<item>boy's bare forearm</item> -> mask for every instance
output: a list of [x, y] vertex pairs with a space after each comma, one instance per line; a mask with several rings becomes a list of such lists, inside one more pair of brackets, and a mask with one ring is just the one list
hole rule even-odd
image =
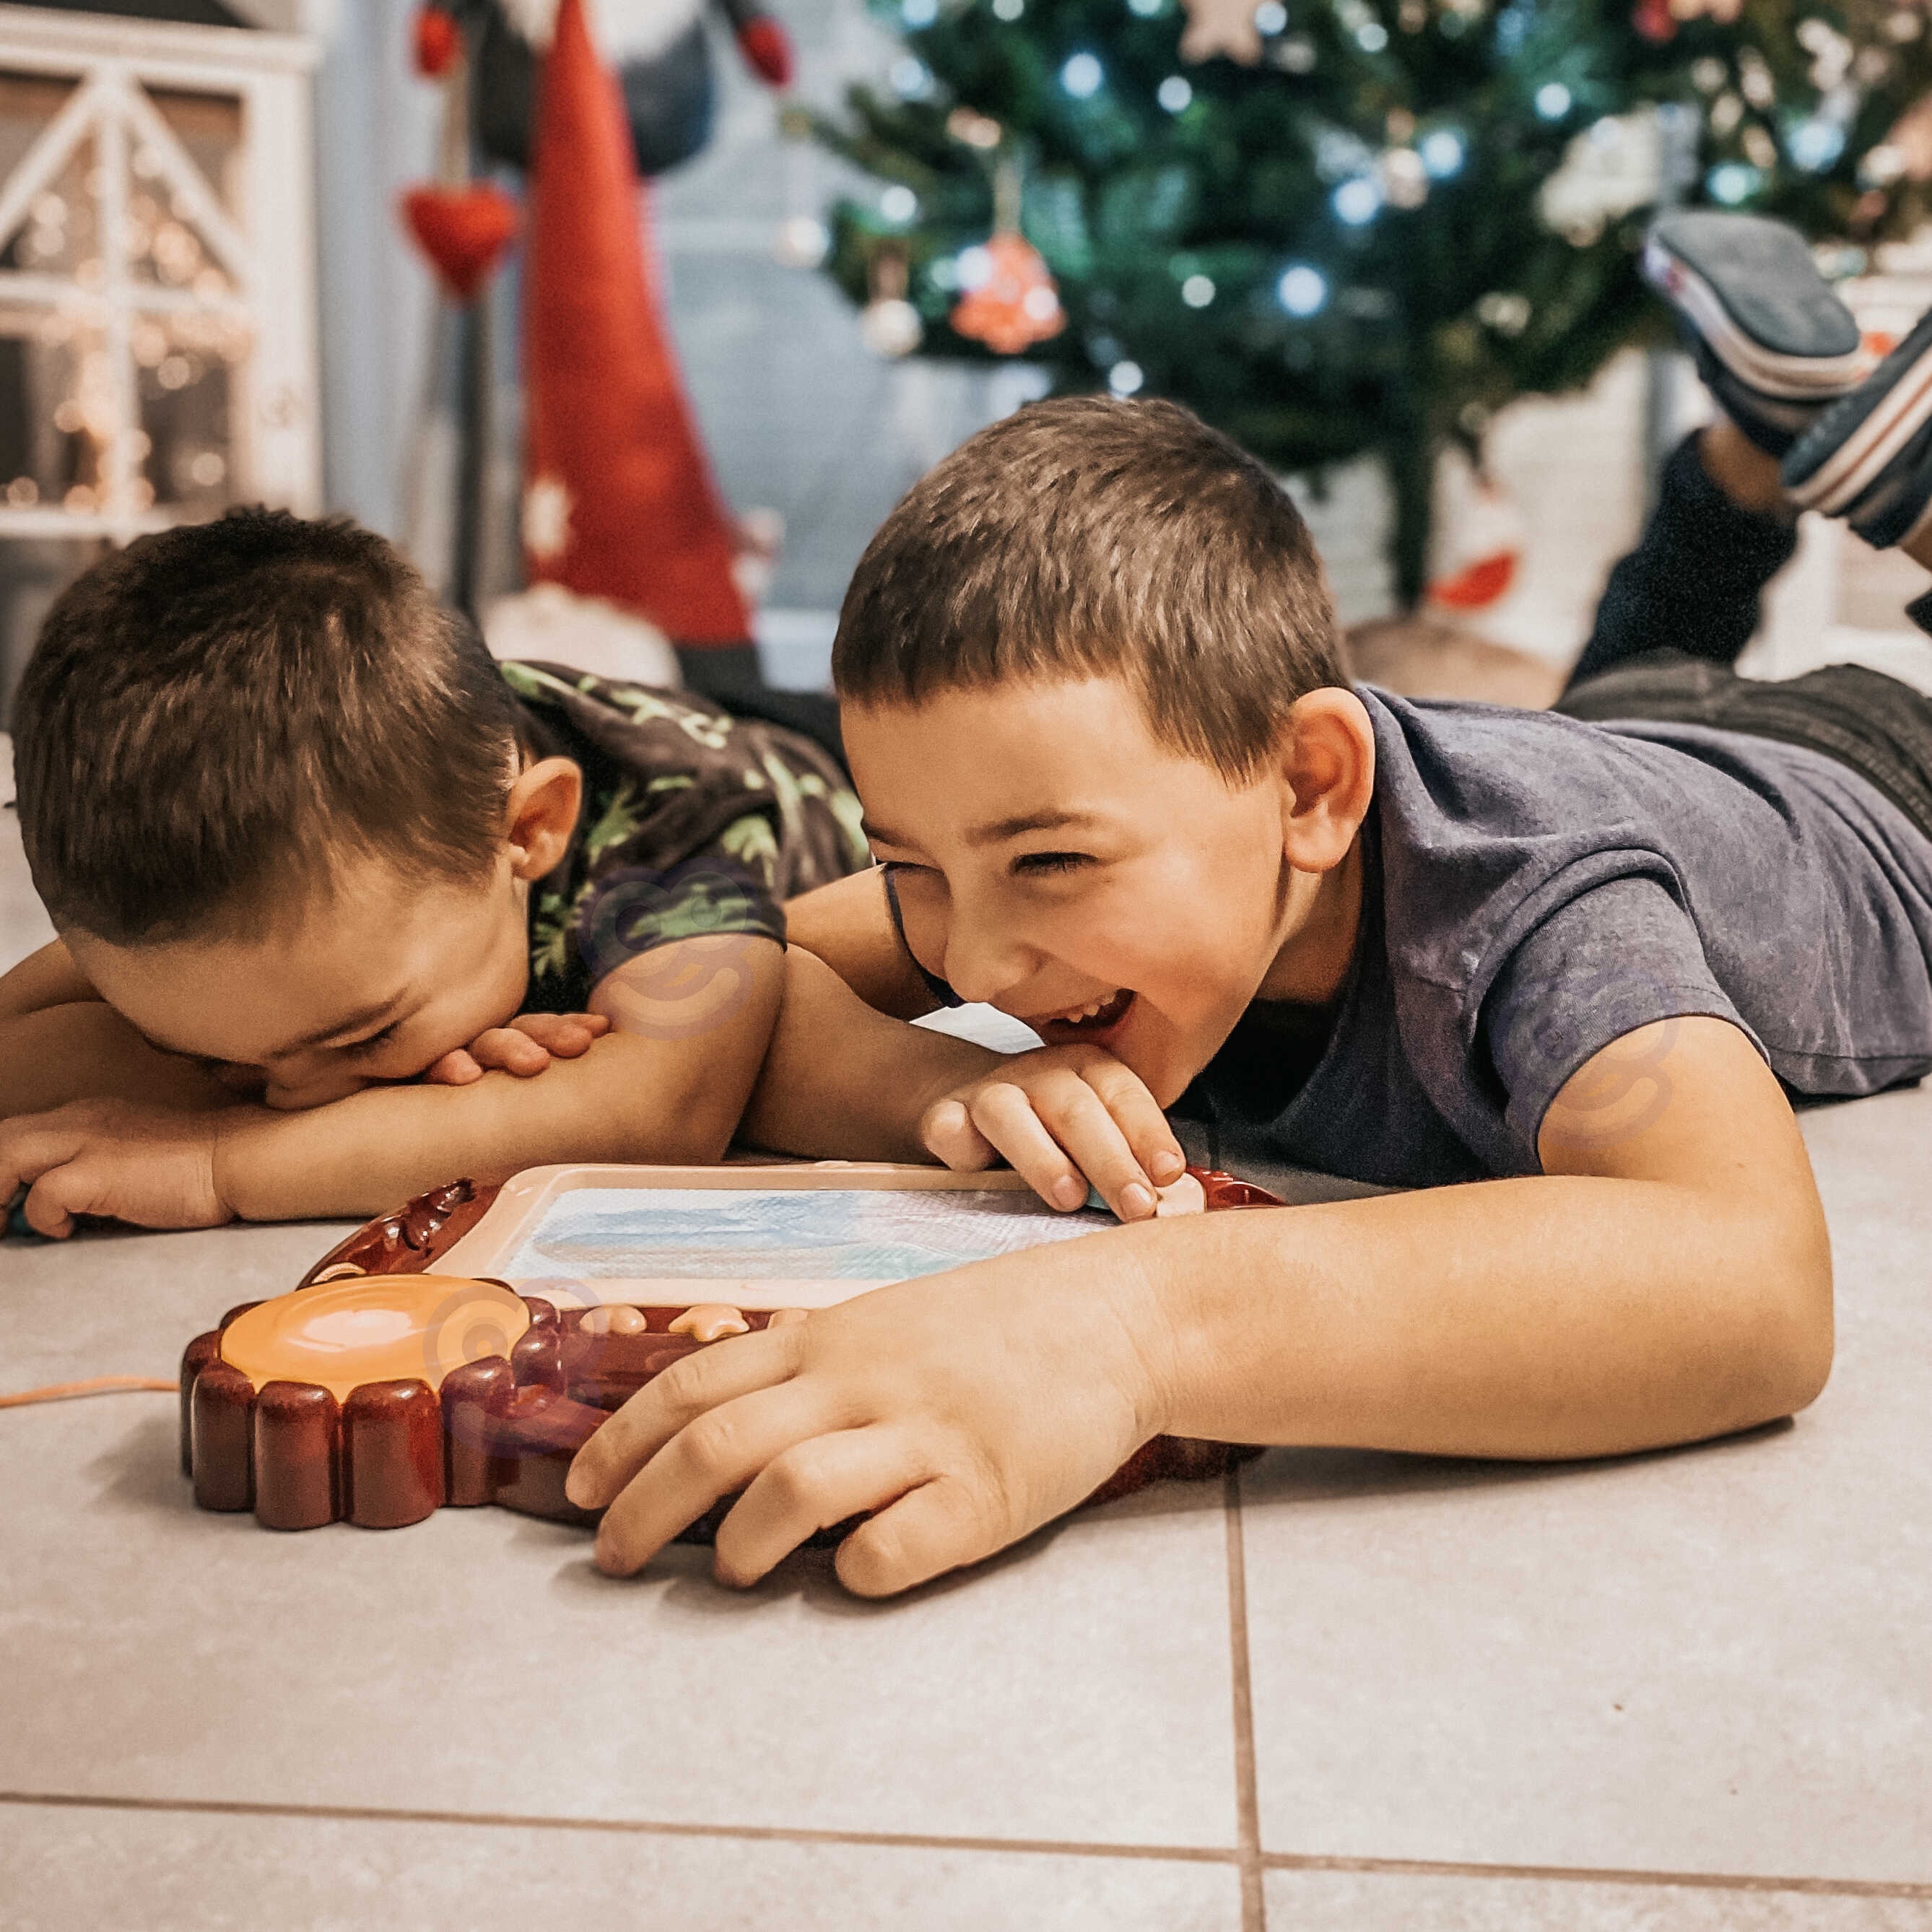
[[789, 942], [824, 962], [868, 1006], [880, 1012], [907, 1021], [934, 1011], [936, 1003], [899, 934], [887, 903], [884, 868], [874, 867], [824, 886], [786, 903]]
[[232, 1105], [234, 1096], [193, 1063], [151, 1047], [112, 1008], [90, 999], [35, 1009], [0, 1019], [0, 1119], [44, 1112], [79, 1100], [116, 1100], [200, 1111]]
[[1830, 1363], [1829, 1260], [1800, 1214], [1780, 1216], [1738, 1199], [1658, 1181], [1546, 1176], [1305, 1208], [1241, 1212], [1136, 1227], [1096, 1246], [1133, 1244], [1132, 1270], [1116, 1277], [1151, 1344], [1161, 1430], [1225, 1440], [1526, 1460], [1602, 1456], [1709, 1438], [1792, 1412], [1816, 1396]]
[[526, 1167], [567, 1161], [682, 1162], [716, 1161], [726, 1150], [750, 1075], [715, 1068], [707, 1054], [708, 1036], [667, 1042], [612, 1033], [576, 1060], [558, 1061], [534, 1079], [493, 1072], [466, 1088], [413, 1085], [372, 1088], [307, 1113], [238, 1110], [224, 1121], [216, 1154], [216, 1191], [240, 1218], [254, 1220], [370, 1216], [386, 1211], [416, 1194], [459, 1177], [496, 1183]]
[[1000, 1057], [982, 1047], [882, 1016], [858, 998], [826, 964], [795, 946], [787, 952], [784, 998], [766, 1058], [745, 1115], [742, 1138], [762, 1148], [806, 1156], [922, 1162], [932, 1160], [918, 1136], [920, 1117], [934, 1099], [998, 1066]]

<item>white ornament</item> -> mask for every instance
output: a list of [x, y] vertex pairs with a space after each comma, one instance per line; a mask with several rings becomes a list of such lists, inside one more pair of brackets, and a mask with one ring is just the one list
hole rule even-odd
[[914, 351], [922, 340], [923, 326], [917, 311], [910, 302], [902, 298], [881, 298], [868, 304], [860, 314], [858, 323], [862, 339], [872, 353], [895, 360]]

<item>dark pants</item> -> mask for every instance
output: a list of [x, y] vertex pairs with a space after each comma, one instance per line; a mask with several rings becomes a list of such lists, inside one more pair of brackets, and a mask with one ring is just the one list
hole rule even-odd
[[1593, 632], [1556, 710], [1588, 722], [1633, 719], [1705, 725], [1802, 745], [1834, 757], [1862, 776], [1932, 838], [1932, 700], [1904, 683], [1860, 666], [1838, 664], [1778, 682], [1739, 678], [1731, 667], [1756, 628], [1762, 590], [1795, 550], [1796, 533], [1789, 526], [1744, 512], [1731, 502], [1704, 472], [1694, 435], [1676, 449], [1665, 467], [1658, 505], [1637, 547], [1614, 567], [1598, 611]]

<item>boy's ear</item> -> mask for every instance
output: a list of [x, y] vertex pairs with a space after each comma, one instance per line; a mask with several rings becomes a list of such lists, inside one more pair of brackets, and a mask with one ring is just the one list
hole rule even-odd
[[1353, 844], [1372, 800], [1375, 774], [1375, 745], [1372, 727], [1366, 709], [1353, 692], [1342, 687], [1324, 687], [1305, 694], [1291, 707], [1279, 741], [1280, 769], [1288, 798], [1283, 836], [1284, 855], [1296, 870], [1324, 872], [1340, 862]]
[[505, 836], [510, 850], [513, 875], [531, 881], [548, 874], [563, 858], [578, 821], [582, 803], [583, 779], [580, 766], [568, 758], [550, 757], [533, 763], [518, 774], [505, 807]]

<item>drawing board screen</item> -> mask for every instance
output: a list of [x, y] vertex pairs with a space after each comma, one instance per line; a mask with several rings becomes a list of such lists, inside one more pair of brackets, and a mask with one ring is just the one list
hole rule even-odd
[[1091, 1209], [1059, 1214], [1026, 1192], [991, 1190], [588, 1188], [560, 1195], [519, 1246], [502, 1273], [521, 1283], [544, 1277], [730, 1282], [812, 1280], [874, 1285], [926, 1275], [1038, 1245], [1101, 1232], [1118, 1225], [1110, 1214]]

